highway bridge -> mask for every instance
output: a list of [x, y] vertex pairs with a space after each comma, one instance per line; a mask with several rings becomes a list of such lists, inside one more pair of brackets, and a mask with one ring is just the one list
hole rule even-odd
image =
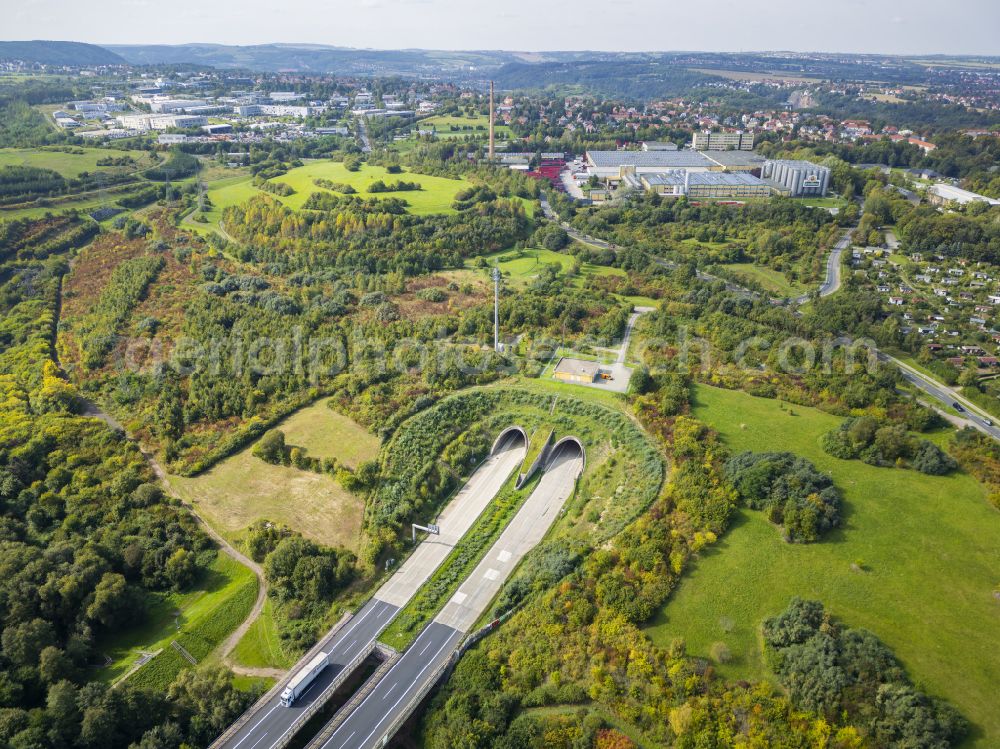
[[491, 548], [434, 620], [423, 631], [392, 667], [382, 675], [359, 704], [346, 706], [346, 715], [337, 714], [310, 745], [308, 749], [369, 749], [387, 742], [412, 713], [460, 652], [460, 645], [523, 556], [541, 541], [559, 514], [584, 466], [585, 453], [582, 444], [575, 437], [565, 437], [553, 446], [538, 485]]
[[279, 683], [212, 744], [212, 749], [279, 749], [287, 744], [305, 719], [317, 710], [335, 688], [371, 653], [378, 636], [445, 559], [452, 549], [472, 526], [512, 473], [519, 468], [527, 452], [527, 436], [521, 427], [510, 427], [500, 434], [489, 457], [473, 474], [465, 485], [448, 504], [435, 523], [439, 528], [439, 534], [427, 537], [370, 600], [351, 617], [341, 620], [289, 673], [294, 674], [320, 652], [329, 654], [329, 664], [295, 703], [287, 707], [281, 704], [279, 696], [286, 682]]

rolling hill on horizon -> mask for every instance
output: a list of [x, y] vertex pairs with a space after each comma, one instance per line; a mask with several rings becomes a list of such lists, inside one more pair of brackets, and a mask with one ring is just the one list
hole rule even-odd
[[120, 65], [127, 64], [126, 60], [118, 54], [102, 46], [82, 42], [49, 40], [30, 40], [26, 41], [0, 41], [0, 60], [19, 60], [49, 65], [87, 66], [92, 65]]

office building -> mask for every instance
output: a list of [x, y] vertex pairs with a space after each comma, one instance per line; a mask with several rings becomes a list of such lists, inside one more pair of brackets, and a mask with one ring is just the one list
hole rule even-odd
[[693, 133], [692, 148], [697, 151], [714, 150], [724, 151], [729, 150], [741, 150], [748, 151], [753, 149], [754, 143], [754, 134], [740, 131], [732, 132], [721, 132], [701, 131]]

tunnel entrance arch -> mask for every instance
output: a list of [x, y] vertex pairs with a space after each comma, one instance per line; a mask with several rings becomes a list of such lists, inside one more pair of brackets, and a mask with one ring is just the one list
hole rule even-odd
[[490, 452], [491, 455], [496, 454], [499, 449], [516, 441], [519, 438], [527, 448], [528, 443], [528, 436], [525, 430], [516, 424], [503, 429], [494, 442]]
[[581, 474], [586, 465], [586, 452], [583, 444], [581, 440], [574, 436], [570, 435], [560, 439], [550, 448], [548, 457], [545, 464], [546, 470], [552, 466], [558, 459], [564, 459], [573, 453], [578, 453], [582, 461]]

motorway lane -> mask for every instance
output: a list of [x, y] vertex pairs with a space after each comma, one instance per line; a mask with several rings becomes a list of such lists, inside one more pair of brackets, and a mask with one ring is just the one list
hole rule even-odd
[[330, 654], [332, 662], [320, 675], [309, 689], [290, 707], [280, 705], [280, 695], [276, 695], [265, 704], [258, 708], [254, 717], [233, 736], [221, 746], [227, 749], [270, 749], [288, 732], [292, 725], [341, 671], [379, 635], [399, 610], [396, 606], [373, 598], [332, 637], [328, 636], [319, 649]]
[[481, 514], [514, 470], [520, 466], [528, 450], [520, 433], [512, 433], [483, 466], [479, 468], [435, 523], [440, 527], [440, 534], [428, 536], [404, 562], [397, 571], [376, 593], [374, 597], [402, 608], [444, 560]]
[[496, 595], [509, 575], [526, 553], [542, 540], [574, 488], [576, 479], [583, 468], [583, 458], [577, 446], [569, 442], [554, 452], [539, 483], [511, 522], [449, 602], [375, 686], [369, 695], [356, 706], [326, 741], [319, 745], [320, 749], [368, 749], [379, 744], [397, 718], [405, 713], [411, 703], [435, 675], [436, 669], [456, 652], [463, 638]]
[[457, 649], [465, 633], [433, 621], [424, 630], [402, 656], [323, 744], [321, 749], [355, 749], [379, 745], [392, 724], [394, 718], [405, 710], [438, 668], [448, 660]]
[[[487, 461], [474, 472], [467, 483], [449, 503], [437, 522], [441, 529], [441, 536], [430, 536], [407, 558], [396, 572], [337, 634], [324, 640], [322, 648], [310, 650], [310, 656], [321, 650], [329, 653], [333, 660], [306, 694], [290, 707], [281, 707], [278, 695], [254, 709], [255, 715], [233, 736], [216, 749], [271, 749], [311, 703], [310, 695], [318, 695], [342, 669], [359, 655], [388, 625], [392, 619], [444, 559], [458, 541], [470, 528], [510, 475], [523, 461], [527, 448], [521, 435], [513, 432]], [[288, 678], [295, 674], [307, 660], [306, 656], [289, 672]]]
[[576, 479], [583, 469], [583, 459], [576, 444], [566, 443], [549, 459], [538, 485], [488, 552], [437, 616], [434, 621], [467, 633], [496, 595], [509, 575], [526, 553], [539, 543], [559, 514], [563, 504], [573, 491]]

